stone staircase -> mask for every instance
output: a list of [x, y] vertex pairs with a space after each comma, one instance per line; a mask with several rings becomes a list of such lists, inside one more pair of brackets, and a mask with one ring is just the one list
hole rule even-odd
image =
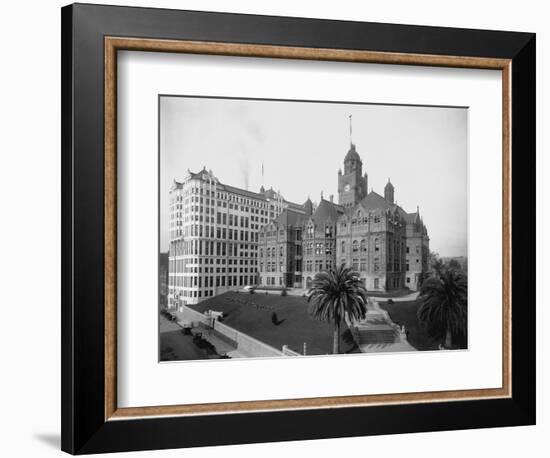
[[358, 329], [356, 340], [358, 345], [381, 344], [390, 344], [399, 341], [394, 329], [378, 329], [366, 328], [364, 329]]
[[352, 323], [350, 327], [352, 331], [354, 338], [359, 347], [361, 352], [398, 351], [414, 351], [415, 349], [409, 345], [404, 336], [400, 331], [399, 327], [392, 322], [387, 313], [379, 307], [376, 301], [370, 300], [367, 308], [367, 312], [366, 316], [363, 320]]

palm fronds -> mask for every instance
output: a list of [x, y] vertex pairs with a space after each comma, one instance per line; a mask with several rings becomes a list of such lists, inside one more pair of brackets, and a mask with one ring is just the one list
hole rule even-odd
[[463, 272], [453, 269], [441, 269], [438, 276], [427, 279], [423, 282], [418, 299], [420, 306], [417, 313], [418, 320], [425, 326], [430, 337], [436, 341], [442, 341], [449, 332], [453, 336], [465, 334], [467, 326], [467, 277]]
[[[309, 312], [312, 317], [319, 320], [333, 323], [335, 327], [335, 339], [338, 339], [337, 333], [340, 323], [346, 316], [351, 320], [359, 320], [365, 316], [367, 309], [367, 297], [365, 288], [359, 277], [358, 273], [353, 271], [348, 267], [342, 265], [333, 270], [320, 272], [316, 274], [313, 281], [313, 285], [309, 293], [308, 301], [309, 305]], [[336, 340], [334, 345], [335, 353], [339, 349]]]

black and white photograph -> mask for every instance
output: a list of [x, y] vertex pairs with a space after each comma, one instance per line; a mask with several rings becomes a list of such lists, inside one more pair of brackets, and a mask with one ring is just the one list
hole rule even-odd
[[159, 358], [160, 362], [215, 359], [292, 357], [370, 353], [463, 350], [468, 349], [468, 107], [425, 106], [314, 101], [204, 97], [159, 94]]

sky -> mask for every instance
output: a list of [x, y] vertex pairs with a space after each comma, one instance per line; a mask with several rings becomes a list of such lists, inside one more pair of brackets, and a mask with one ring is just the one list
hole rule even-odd
[[174, 179], [181, 180], [187, 170], [211, 169], [220, 182], [258, 192], [262, 185], [280, 191], [287, 200], [303, 204], [309, 195], [314, 202], [318, 202], [322, 191], [327, 200], [332, 193], [337, 203], [337, 174], [350, 145], [350, 115], [352, 115], [352, 140], [363, 162], [363, 171], [368, 173], [370, 188], [382, 195], [389, 177], [395, 188], [395, 201], [408, 212], [414, 212], [418, 204], [430, 238], [430, 248], [443, 256], [467, 256], [467, 178], [468, 124], [466, 108], [429, 107], [338, 103], [208, 98], [161, 96], [160, 101], [160, 237], [162, 252], [168, 248], [168, 191]]

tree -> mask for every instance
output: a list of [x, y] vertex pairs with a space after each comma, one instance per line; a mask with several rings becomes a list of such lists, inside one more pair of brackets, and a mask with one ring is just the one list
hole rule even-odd
[[455, 270], [462, 270], [462, 266], [458, 260], [453, 258], [449, 260], [448, 265], [449, 268]]
[[467, 277], [462, 271], [456, 270], [443, 265], [437, 276], [426, 279], [423, 283], [417, 300], [420, 304], [417, 314], [418, 321], [425, 326], [430, 337], [436, 341], [444, 342], [445, 348], [451, 348], [453, 344], [453, 336], [466, 334], [467, 320]]
[[439, 253], [431, 251], [429, 255], [428, 262], [429, 265], [432, 271], [433, 276], [437, 277], [441, 275], [441, 274], [444, 269], [445, 265], [444, 261], [440, 257]]
[[334, 270], [320, 272], [315, 275], [308, 299], [310, 315], [319, 320], [333, 323], [334, 328], [333, 335], [333, 354], [339, 354], [339, 341], [340, 323], [347, 316], [351, 320], [358, 320], [365, 317], [367, 300], [366, 290], [357, 273], [343, 264]]

